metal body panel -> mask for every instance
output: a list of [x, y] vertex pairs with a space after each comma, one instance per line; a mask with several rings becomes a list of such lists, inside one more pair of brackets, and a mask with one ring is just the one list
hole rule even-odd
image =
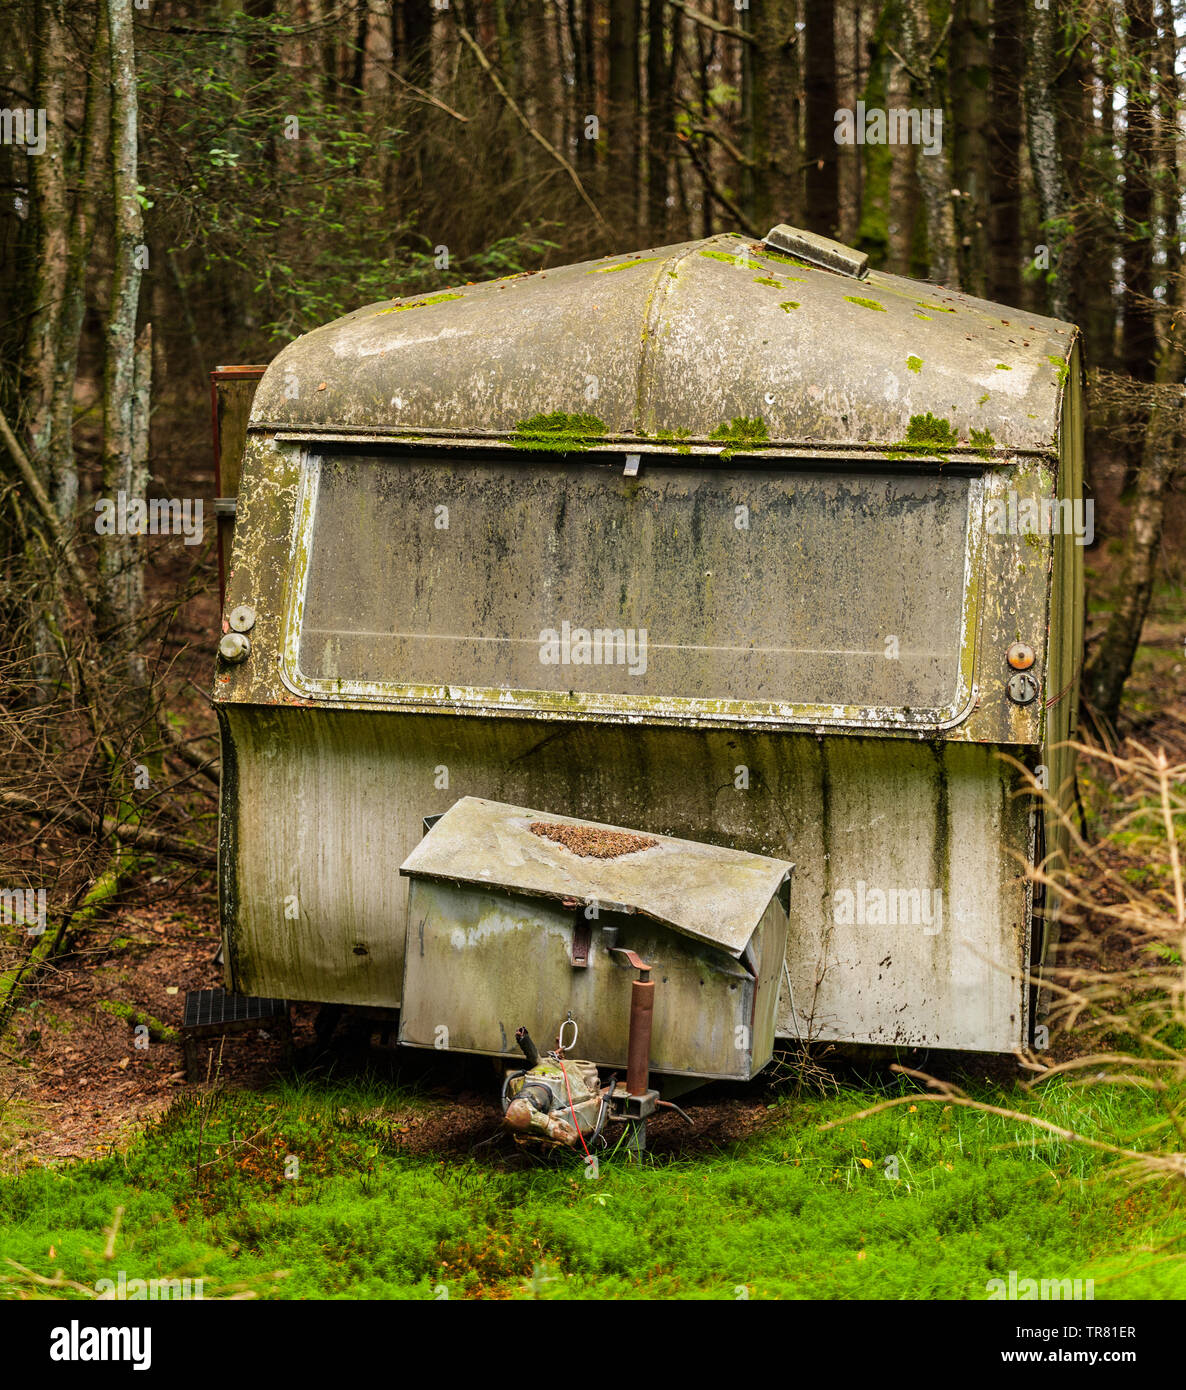
[[1071, 325], [877, 271], [861, 280], [800, 264], [739, 236], [725, 236], [452, 289], [411, 299], [368, 305], [293, 342], [275, 359], [257, 394], [251, 421], [256, 429], [512, 438], [531, 417], [560, 410], [597, 417], [590, 437], [627, 442], [667, 437], [702, 444], [737, 419], [759, 419], [770, 445], [804, 443], [823, 449], [881, 446], [895, 452], [910, 451], [911, 420], [928, 414], [951, 425], [951, 453], [1046, 452], [1056, 449], [1060, 401], [1075, 330]]
[[[574, 913], [557, 902], [412, 877], [409, 890], [409, 924], [399, 1036], [401, 1043], [497, 1056], [517, 1056], [514, 1029], [527, 1023], [539, 1032], [556, 1027], [570, 1010], [579, 1025], [579, 1055], [603, 1066], [625, 1068], [633, 971], [619, 965], [605, 948], [604, 928], [616, 928], [618, 945], [626, 945], [654, 967], [655, 1001], [650, 1064], [653, 1073], [747, 1080], [771, 1060], [778, 981], [769, 970], [756, 977], [724, 951], [692, 940], [644, 917], [602, 911], [593, 925], [587, 966], [575, 970], [572, 963]], [[788, 920], [778, 901], [772, 901], [752, 932], [756, 949], [768, 959], [782, 959]]]
[[[398, 868], [422, 839], [422, 816], [446, 812], [461, 795], [546, 805], [556, 812], [795, 861], [792, 910], [778, 1027], [781, 1035], [1006, 1051], [1023, 1041], [1027, 1024], [1029, 941], [1023, 859], [1029, 848], [1028, 810], [1015, 796], [1016, 774], [987, 746], [762, 731], [741, 736], [725, 730], [473, 718], [463, 715], [224, 706], [221, 715], [226, 766], [222, 810], [223, 927], [232, 986], [246, 992], [390, 1008], [399, 1005], [408, 894]], [[941, 892], [942, 929], [922, 920], [897, 924], [837, 920], [837, 892], [857, 892], [861, 883], [890, 891], [919, 887]], [[738, 788], [738, 766], [748, 768], [748, 787]]]

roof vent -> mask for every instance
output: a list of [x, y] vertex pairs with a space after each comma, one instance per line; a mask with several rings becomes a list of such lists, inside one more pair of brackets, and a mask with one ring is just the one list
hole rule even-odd
[[787, 224], [778, 224], [767, 233], [763, 240], [765, 245], [777, 251], [794, 256], [811, 265], [856, 279], [865, 279], [868, 274], [868, 255], [848, 246], [815, 233], [793, 227]]

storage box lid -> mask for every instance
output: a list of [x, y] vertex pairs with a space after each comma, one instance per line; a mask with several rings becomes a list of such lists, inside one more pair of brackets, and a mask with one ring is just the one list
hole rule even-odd
[[794, 867], [787, 861], [716, 846], [587, 821], [471, 797], [459, 800], [431, 829], [401, 867], [402, 875], [487, 887], [534, 896], [593, 903], [608, 911], [636, 912], [739, 958], [774, 896]]

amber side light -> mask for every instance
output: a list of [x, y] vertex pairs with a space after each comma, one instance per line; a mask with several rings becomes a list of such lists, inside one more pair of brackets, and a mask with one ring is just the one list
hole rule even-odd
[[1013, 670], [1024, 671], [1033, 666], [1035, 659], [1035, 653], [1029, 645], [1018, 641], [1010, 646], [1006, 654], [1007, 663]]

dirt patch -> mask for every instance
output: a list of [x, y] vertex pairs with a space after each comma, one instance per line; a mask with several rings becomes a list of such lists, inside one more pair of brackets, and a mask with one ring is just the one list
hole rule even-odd
[[530, 824], [529, 828], [532, 833], [560, 844], [581, 857], [607, 860], [620, 857], [656, 846], [660, 842], [645, 835], [599, 828], [537, 821]]
[[[107, 1001], [125, 1003], [179, 1030], [187, 990], [220, 986], [222, 973], [213, 960], [217, 945], [213, 903], [207, 893], [179, 905], [176, 900], [124, 909], [110, 928], [108, 941], [62, 960], [25, 999], [5, 1040], [3, 1075], [0, 1081], [0, 1169], [10, 1172], [27, 1164], [94, 1156], [126, 1142], [137, 1131], [161, 1115], [186, 1084], [181, 1043], [138, 1038], [132, 1024], [100, 1007]], [[275, 1075], [281, 1056], [279, 1040], [256, 1030], [227, 1038], [220, 1054], [216, 1038], [210, 1064], [224, 1084], [254, 1086]]]

